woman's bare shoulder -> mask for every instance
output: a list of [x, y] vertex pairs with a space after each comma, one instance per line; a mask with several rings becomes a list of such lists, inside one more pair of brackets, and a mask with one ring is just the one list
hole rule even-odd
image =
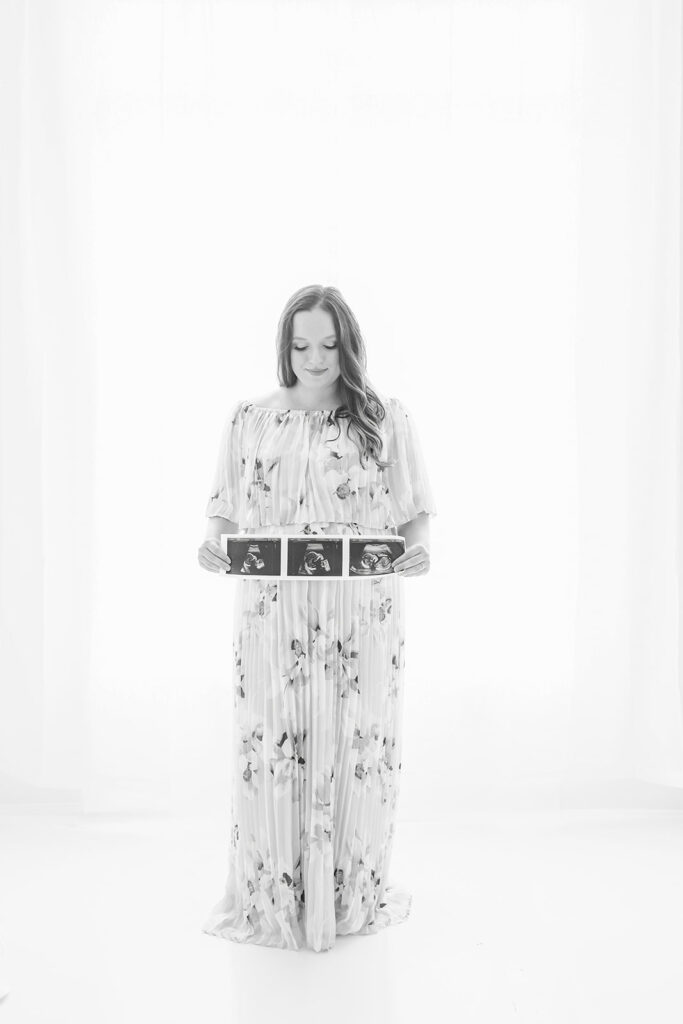
[[271, 408], [281, 408], [285, 406], [287, 402], [286, 390], [282, 388], [278, 388], [274, 390], [254, 398], [248, 400], [250, 404], [262, 407]]

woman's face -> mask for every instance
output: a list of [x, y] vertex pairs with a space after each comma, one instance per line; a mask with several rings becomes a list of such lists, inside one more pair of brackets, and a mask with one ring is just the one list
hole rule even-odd
[[339, 343], [331, 314], [326, 310], [317, 308], [309, 311], [298, 311], [293, 318], [293, 333], [291, 347], [291, 362], [292, 368], [301, 385], [313, 394], [324, 396], [337, 390], [337, 382], [340, 375], [339, 352]]

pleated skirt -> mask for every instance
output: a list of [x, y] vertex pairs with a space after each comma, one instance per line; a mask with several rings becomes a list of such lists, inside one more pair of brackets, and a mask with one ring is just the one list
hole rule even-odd
[[389, 879], [400, 785], [404, 686], [403, 580], [395, 574], [374, 578], [334, 580], [236, 580], [232, 647], [233, 730], [230, 754], [230, 825], [227, 880], [224, 893], [201, 928], [204, 932], [238, 942], [320, 952], [333, 948], [337, 935], [370, 934], [406, 919], [410, 911], [411, 893]]

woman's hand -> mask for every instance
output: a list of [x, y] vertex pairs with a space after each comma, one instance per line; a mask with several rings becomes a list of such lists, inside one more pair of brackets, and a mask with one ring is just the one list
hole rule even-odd
[[231, 561], [230, 557], [224, 552], [217, 538], [209, 538], [202, 543], [198, 550], [198, 560], [201, 567], [212, 572], [225, 573], [230, 571]]
[[430, 557], [429, 550], [423, 543], [417, 543], [407, 547], [404, 553], [402, 554], [391, 563], [396, 573], [401, 576], [418, 576], [428, 574], [430, 566]]

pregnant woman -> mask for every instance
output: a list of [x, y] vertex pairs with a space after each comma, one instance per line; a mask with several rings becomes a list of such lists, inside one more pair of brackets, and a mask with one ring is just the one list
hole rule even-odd
[[215, 477], [207, 506], [208, 534], [199, 551], [199, 565], [212, 572], [230, 572], [230, 558], [220, 549], [220, 533], [284, 535], [402, 535], [407, 549], [392, 563], [394, 571], [367, 578], [274, 580], [241, 578], [234, 581], [232, 789], [228, 876], [224, 894], [202, 927], [204, 932], [232, 940], [296, 950], [326, 951], [334, 947], [336, 935], [369, 934], [408, 917], [412, 895], [392, 884], [389, 875], [400, 781], [404, 684], [403, 578], [429, 572], [429, 518], [436, 510], [419, 439], [409, 411], [397, 398], [380, 398], [367, 382], [365, 346], [356, 318], [336, 288], [312, 286], [295, 292], [281, 315], [277, 334], [279, 389], [262, 397], [236, 402], [229, 411], [221, 437]]

